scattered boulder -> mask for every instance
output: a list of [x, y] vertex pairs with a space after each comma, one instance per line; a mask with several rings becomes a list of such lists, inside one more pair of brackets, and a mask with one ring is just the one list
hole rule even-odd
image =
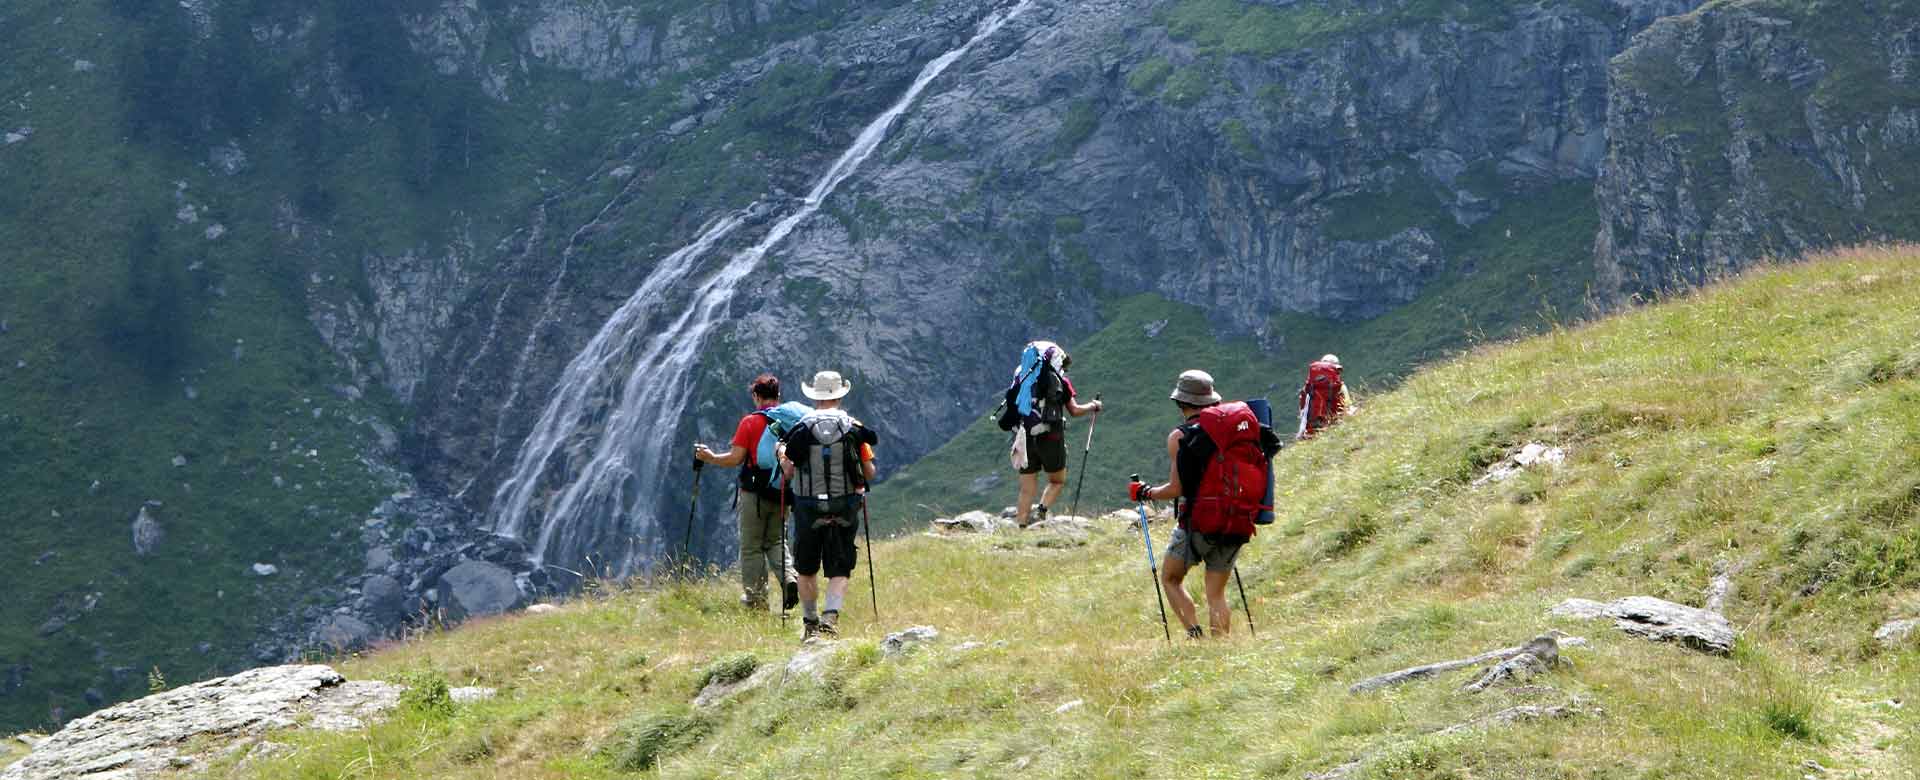
[[469, 704], [494, 699], [497, 695], [497, 689], [488, 687], [470, 686], [451, 688], [449, 692], [450, 699], [457, 704]]
[[235, 751], [269, 731], [305, 726], [328, 730], [346, 730], [363, 727], [367, 721], [397, 705], [399, 688], [381, 682], [350, 682], [327, 666], [268, 667], [191, 685], [117, 705], [76, 720], [35, 747], [31, 754], [0, 772], [0, 780], [51, 780], [152, 777], [196, 763], [195, 751]]
[[525, 611], [530, 614], [547, 614], [557, 612], [559, 608], [556, 605], [548, 603], [530, 605]]
[[1502, 482], [1535, 465], [1558, 466], [1564, 462], [1566, 454], [1562, 448], [1552, 447], [1537, 443], [1528, 443], [1515, 453], [1490, 466], [1486, 474], [1474, 481], [1474, 486]]
[[378, 634], [375, 628], [359, 618], [349, 615], [336, 614], [330, 618], [316, 630], [313, 637], [315, 644], [334, 652], [346, 653], [366, 648]]
[[404, 616], [403, 606], [405, 593], [401, 583], [394, 578], [383, 574], [376, 574], [366, 577], [362, 582], [361, 589], [362, 593], [359, 604], [361, 611], [378, 622], [389, 623], [396, 621]]
[[951, 518], [937, 518], [932, 521], [934, 529], [940, 531], [978, 533], [994, 533], [1003, 528], [1011, 526], [1010, 522], [995, 517], [987, 512], [975, 510], [963, 513]]
[[800, 651], [796, 652], [782, 669], [781, 683], [784, 684], [808, 677], [815, 682], [824, 682], [826, 670], [832, 658], [844, 648], [841, 642], [816, 639], [807, 640]]
[[365, 570], [371, 572], [385, 572], [396, 563], [390, 548], [382, 546], [369, 549], [366, 554], [365, 563]]
[[438, 590], [439, 596], [438, 603], [451, 620], [504, 613], [520, 605], [521, 594], [512, 571], [492, 562], [468, 560], [453, 567], [440, 576]]
[[1585, 599], [1569, 599], [1550, 610], [1551, 615], [1581, 619], [1613, 618], [1617, 628], [1630, 634], [1653, 640], [1676, 642], [1693, 649], [1719, 655], [1730, 654], [1736, 637], [1736, 632], [1728, 620], [1721, 614], [1678, 604], [1653, 597], [1635, 596], [1604, 603]]
[[165, 540], [165, 530], [158, 521], [150, 512], [148, 507], [143, 505], [138, 511], [131, 525], [131, 535], [133, 549], [137, 556], [145, 557], [152, 554]]
[[1888, 622], [1879, 627], [1874, 634], [1875, 640], [1883, 646], [1888, 647], [1896, 646], [1914, 636], [1920, 633], [1920, 619], [1906, 619]]
[[261, 577], [267, 577], [274, 576], [278, 571], [277, 566], [270, 564], [257, 562], [251, 566], [251, 570], [254, 575]]
[[1081, 699], [1075, 699], [1062, 704], [1055, 709], [1055, 714], [1066, 714], [1083, 706], [1085, 702]]
[[183, 455], [176, 454], [171, 460], [171, 464], [176, 468], [185, 467], [188, 463], [188, 459]]
[[932, 626], [921, 625], [890, 634], [880, 643], [884, 657], [893, 658], [910, 652], [920, 645], [936, 640], [939, 635], [938, 630]]
[[693, 707], [705, 709], [718, 706], [744, 693], [764, 687], [773, 681], [775, 677], [783, 674], [783, 668], [776, 665], [762, 665], [754, 670], [752, 674], [742, 679], [732, 680], [713, 679], [696, 696], [693, 702]]

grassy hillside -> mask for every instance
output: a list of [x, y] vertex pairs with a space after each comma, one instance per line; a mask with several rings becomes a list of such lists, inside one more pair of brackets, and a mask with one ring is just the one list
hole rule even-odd
[[[726, 578], [593, 594], [550, 614], [504, 618], [344, 662], [347, 675], [498, 686], [499, 699], [455, 707], [419, 707], [359, 734], [287, 736], [300, 750], [260, 764], [213, 767], [210, 777], [419, 777], [1042, 776], [1301, 776], [1374, 754], [1356, 777], [1800, 777], [1812, 760], [1842, 777], [1911, 778], [1920, 762], [1920, 709], [1888, 705], [1920, 694], [1920, 646], [1879, 649], [1869, 635], [1883, 619], [1920, 615], [1920, 278], [1920, 249], [1863, 250], [1769, 272], [1584, 327], [1488, 348], [1415, 375], [1346, 426], [1280, 456], [1281, 518], [1240, 560], [1260, 634], [1198, 644], [1162, 642], [1136, 531], [1113, 520], [1083, 538], [1059, 532], [953, 539], [914, 535], [879, 545], [881, 620], [873, 620], [864, 583], [851, 594], [845, 652], [824, 680], [759, 691], [708, 712], [687, 704], [711, 672], [784, 661], [796, 649], [794, 627], [736, 611]], [[1737, 568], [1727, 614], [1742, 636], [1728, 658], [1630, 638], [1604, 625], [1546, 617], [1561, 598], [1651, 595], [1697, 605], [1716, 560]], [[1377, 673], [1514, 644], [1550, 627], [1591, 639], [1564, 667], [1525, 687], [1471, 696], [1455, 692], [1467, 672], [1367, 696], [1347, 693], [1349, 683]], [[1530, 440], [1566, 448], [1566, 464], [1480, 487], [1472, 484], [1490, 463]], [[1579, 705], [1580, 716], [1438, 734], [1435, 730], [1522, 703]], [[875, 644], [886, 632], [921, 622], [939, 627], [944, 641], [902, 660], [883, 660]]]

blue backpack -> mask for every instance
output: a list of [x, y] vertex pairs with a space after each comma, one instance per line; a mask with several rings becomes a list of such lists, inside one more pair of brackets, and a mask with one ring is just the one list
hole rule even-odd
[[790, 401], [753, 413], [765, 417], [768, 423], [756, 447], [749, 455], [748, 461], [741, 466], [740, 481], [743, 488], [767, 498], [777, 498], [783, 486], [782, 477], [777, 466], [776, 447], [786, 434], [802, 419], [814, 411], [811, 407], [796, 401]]

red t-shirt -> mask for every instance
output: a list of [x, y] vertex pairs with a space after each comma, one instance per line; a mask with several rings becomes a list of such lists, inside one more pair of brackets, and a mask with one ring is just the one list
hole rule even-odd
[[[758, 444], [769, 423], [768, 417], [757, 412], [745, 415], [741, 420], [731, 443], [732, 447], [745, 449], [747, 453], [746, 465], [755, 465]], [[772, 408], [773, 404], [759, 407], [760, 410]]]

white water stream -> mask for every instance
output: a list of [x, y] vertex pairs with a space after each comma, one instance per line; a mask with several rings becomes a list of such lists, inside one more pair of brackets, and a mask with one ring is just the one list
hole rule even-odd
[[688, 305], [676, 315], [666, 310], [669, 291], [692, 277], [700, 258], [749, 220], [748, 211], [735, 212], [710, 223], [695, 241], [666, 257], [564, 370], [548, 403], [517, 456], [512, 475], [498, 486], [488, 514], [495, 533], [526, 540], [535, 565], [588, 566], [596, 573], [624, 576], [637, 569], [640, 545], [661, 535], [657, 487], [666, 483], [670, 464], [680, 462], [674, 438], [689, 398], [691, 377], [708, 335], [726, 309], [740, 281], [760, 266], [763, 257], [808, 217], [883, 143], [894, 121], [910, 107], [930, 82], [1036, 0], [1021, 0], [1009, 10], [984, 18], [969, 41], [926, 64], [909, 89], [868, 126], [815, 184], [798, 209], [776, 223], [757, 244], [736, 254], [694, 289]]

